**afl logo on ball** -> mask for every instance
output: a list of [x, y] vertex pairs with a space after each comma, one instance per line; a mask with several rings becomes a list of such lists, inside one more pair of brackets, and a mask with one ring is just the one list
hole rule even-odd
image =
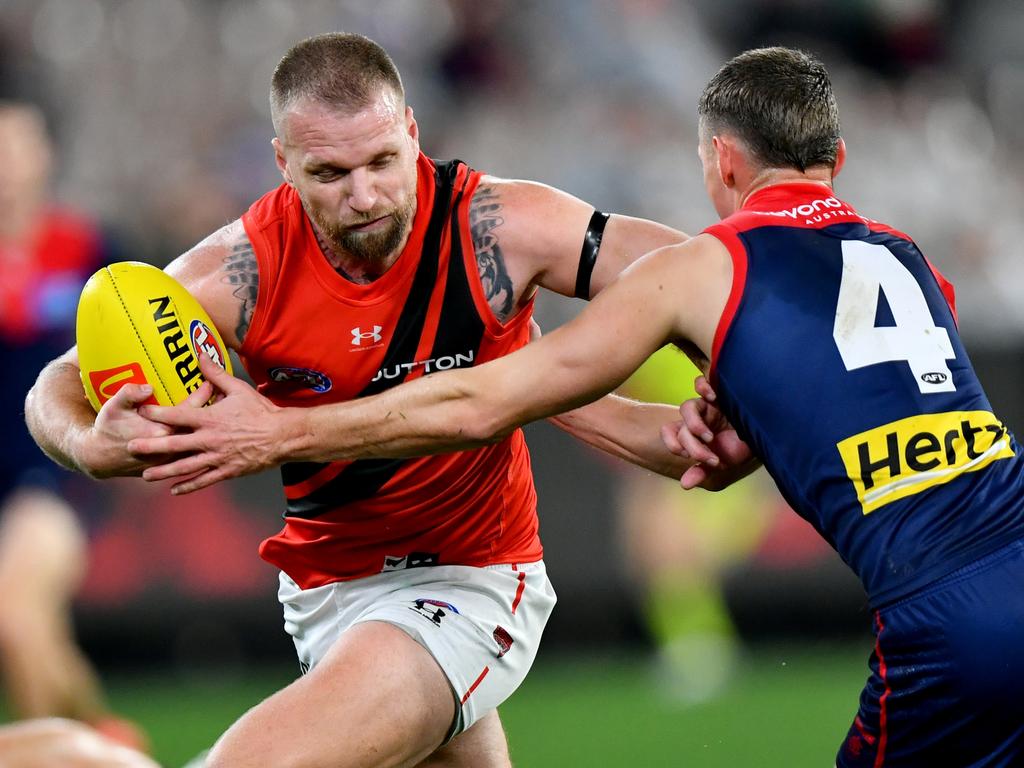
[[332, 387], [332, 380], [323, 373], [310, 369], [291, 367], [277, 367], [268, 370], [269, 377], [273, 382], [284, 383], [292, 382], [304, 385], [315, 392], [322, 393], [329, 391]]
[[200, 320], [196, 319], [190, 323], [190, 339], [197, 358], [201, 351], [223, 369], [226, 369], [224, 352], [220, 348], [216, 338], [207, 325]]

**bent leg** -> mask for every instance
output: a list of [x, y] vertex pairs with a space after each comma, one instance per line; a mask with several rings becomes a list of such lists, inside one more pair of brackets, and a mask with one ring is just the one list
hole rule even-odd
[[369, 621], [355, 625], [343, 633], [324, 658], [309, 673], [250, 710], [222, 736], [207, 759], [208, 768], [251, 768], [267, 766], [278, 768], [385, 768], [416, 765], [437, 749], [452, 726], [456, 713], [456, 701], [447, 679], [431, 654], [402, 630], [383, 622]]

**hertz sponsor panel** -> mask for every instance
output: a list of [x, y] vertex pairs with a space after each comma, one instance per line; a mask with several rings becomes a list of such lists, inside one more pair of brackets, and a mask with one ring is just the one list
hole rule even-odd
[[980, 470], [998, 460], [1013, 457], [1008, 431], [989, 411], [957, 411], [913, 416], [886, 424], [847, 438], [837, 444], [849, 478], [853, 484], [865, 515], [891, 502], [948, 482], [965, 473]]
[[127, 383], [150, 384], [155, 392], [150, 402], [163, 405], [172, 405], [182, 401], [203, 383], [197, 356], [201, 351], [228, 372], [232, 370], [226, 347], [207, 313], [193, 296], [171, 276], [153, 266], [138, 262], [120, 262], [101, 269], [92, 276], [83, 289], [79, 302], [77, 320], [77, 344], [83, 384], [90, 403], [97, 410]]

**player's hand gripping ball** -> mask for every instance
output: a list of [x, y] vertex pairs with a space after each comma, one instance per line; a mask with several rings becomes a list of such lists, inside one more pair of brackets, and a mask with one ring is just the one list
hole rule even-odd
[[173, 405], [182, 401], [203, 383], [197, 356], [201, 350], [228, 372], [232, 371], [227, 349], [207, 313], [191, 294], [173, 278], [156, 267], [138, 262], [120, 262], [100, 269], [87, 282], [80, 297], [77, 316], [77, 342], [82, 381], [89, 401], [97, 411], [119, 389], [127, 383], [150, 384], [154, 393], [148, 402], [161, 405]]

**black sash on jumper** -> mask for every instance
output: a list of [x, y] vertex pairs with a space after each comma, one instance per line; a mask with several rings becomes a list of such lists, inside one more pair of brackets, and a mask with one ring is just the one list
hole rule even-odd
[[[441, 243], [446, 224], [450, 224], [450, 250], [447, 268], [447, 278], [438, 327], [431, 354], [432, 359], [478, 350], [483, 336], [484, 324], [475, 307], [464, 263], [457, 217], [458, 208], [462, 198], [461, 190], [452, 200], [461, 161], [436, 162], [434, 202], [424, 240], [423, 249], [410, 291], [381, 365], [381, 370], [396, 370], [397, 374], [391, 378], [381, 377], [369, 382], [356, 397], [371, 396], [402, 383], [410, 370], [423, 333], [432, 293], [437, 280], [441, 253]], [[315, 518], [345, 504], [372, 497], [391, 479], [407, 459], [364, 459], [351, 462], [333, 478], [305, 496], [287, 501], [285, 517]], [[281, 473], [285, 487], [305, 482], [328, 467], [328, 463], [303, 462], [282, 464]]]

